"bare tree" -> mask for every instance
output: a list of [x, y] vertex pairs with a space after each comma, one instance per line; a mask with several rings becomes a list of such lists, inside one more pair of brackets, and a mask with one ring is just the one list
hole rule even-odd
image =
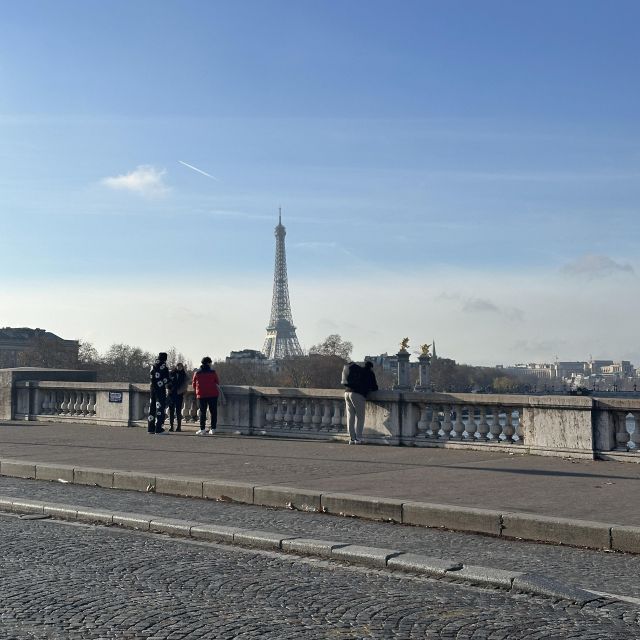
[[175, 346], [171, 346], [167, 351], [168, 358], [167, 359], [168, 365], [171, 367], [175, 366], [176, 363], [181, 362], [184, 366], [186, 371], [190, 371], [193, 369], [193, 365], [192, 361], [188, 358], [181, 352], [177, 350]]
[[343, 340], [339, 334], [331, 334], [322, 342], [316, 345], [313, 345], [309, 350], [309, 355], [336, 356], [346, 361], [349, 361], [353, 348], [353, 344], [349, 341]]

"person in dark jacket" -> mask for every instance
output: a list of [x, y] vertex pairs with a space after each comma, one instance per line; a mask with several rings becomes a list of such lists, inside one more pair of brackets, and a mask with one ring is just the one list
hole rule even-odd
[[219, 378], [216, 372], [211, 366], [212, 362], [211, 358], [207, 356], [202, 359], [200, 368], [194, 372], [192, 380], [195, 395], [198, 400], [200, 413], [200, 430], [195, 433], [201, 437], [207, 433], [205, 429], [207, 408], [208, 408], [211, 416], [211, 427], [208, 432], [210, 435], [214, 435], [217, 427], [217, 404], [219, 393]]
[[179, 362], [170, 370], [169, 391], [168, 398], [170, 426], [169, 431], [174, 431], [174, 423], [177, 419], [177, 424], [176, 431], [181, 431], [182, 413], [184, 394], [187, 389], [189, 381], [183, 364]]
[[148, 433], [153, 434], [160, 434], [165, 433], [163, 426], [166, 410], [167, 390], [167, 386], [169, 382], [169, 370], [166, 364], [167, 358], [167, 353], [161, 351], [150, 370], [150, 401], [148, 419]]
[[362, 366], [353, 362], [348, 363], [343, 369], [342, 378], [342, 383], [345, 388], [345, 400], [349, 438], [349, 444], [361, 444], [365, 419], [366, 397], [370, 392], [378, 390], [377, 380], [373, 371], [373, 363], [368, 361]]

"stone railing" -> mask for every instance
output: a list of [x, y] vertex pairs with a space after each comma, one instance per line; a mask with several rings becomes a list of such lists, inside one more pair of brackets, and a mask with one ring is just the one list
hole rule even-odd
[[[379, 391], [367, 398], [365, 442], [394, 445], [504, 450], [542, 455], [614, 459], [640, 461], [640, 400], [562, 396], [500, 395]], [[219, 411], [219, 431], [232, 433], [325, 440], [346, 440], [346, 417], [343, 393], [339, 390], [223, 386], [227, 402]], [[11, 407], [5, 407], [3, 415], [10, 413], [12, 419], [131, 426], [146, 426], [149, 401], [148, 385], [86, 382], [48, 381], [13, 381], [11, 392], [0, 396], [11, 399]], [[185, 395], [183, 427], [195, 429], [199, 422], [197, 402], [190, 388]]]

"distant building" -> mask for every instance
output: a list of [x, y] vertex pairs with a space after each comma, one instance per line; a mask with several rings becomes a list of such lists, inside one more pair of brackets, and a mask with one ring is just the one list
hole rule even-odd
[[528, 363], [530, 364], [517, 364], [513, 366], [497, 367], [506, 373], [519, 376], [532, 376], [543, 379], [550, 379], [555, 377], [555, 371], [551, 364]]
[[573, 378], [578, 375], [584, 375], [588, 367], [588, 363], [583, 361], [558, 361], [553, 364], [555, 371], [555, 377], [560, 379]]
[[67, 340], [43, 329], [19, 328], [5, 327], [0, 329], [0, 368], [8, 368], [26, 366], [56, 367], [61, 368], [76, 367], [78, 363], [79, 341], [75, 340]]
[[592, 375], [600, 374], [602, 368], [613, 364], [613, 360], [595, 360], [591, 359], [587, 364], [589, 374]]
[[506, 373], [523, 376], [533, 376], [544, 379], [551, 379], [580, 382], [585, 381], [589, 378], [620, 378], [637, 376], [637, 371], [630, 361], [596, 360], [591, 359], [590, 361], [557, 361], [552, 364], [540, 363], [517, 364], [512, 366], [500, 367]]
[[[379, 355], [368, 355], [363, 359], [366, 361], [370, 361], [376, 366], [380, 368], [384, 371], [397, 372], [398, 359], [396, 354], [390, 355], [384, 353]], [[410, 369], [418, 369], [419, 363], [417, 362], [409, 362]]]
[[226, 363], [245, 364], [266, 364], [268, 360], [267, 356], [259, 350], [249, 349], [245, 349], [237, 351], [231, 351], [229, 356], [226, 357], [225, 361]]
[[610, 364], [600, 367], [599, 375], [604, 376], [629, 377], [633, 377], [634, 373], [634, 368], [630, 361], [621, 361], [619, 362], [613, 362]]

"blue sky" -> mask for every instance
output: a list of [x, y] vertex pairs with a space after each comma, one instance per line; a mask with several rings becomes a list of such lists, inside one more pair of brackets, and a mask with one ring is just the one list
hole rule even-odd
[[[281, 205], [285, 223], [293, 310], [302, 343], [309, 346], [335, 330], [356, 344], [356, 355], [394, 350], [407, 332], [415, 343], [436, 337], [446, 354], [466, 362], [495, 362], [602, 357], [640, 357], [636, 335], [640, 181], [639, 5], [636, 1], [484, 2], [372, 1], [111, 2], [26, 0], [3, 5], [0, 33], [0, 217], [3, 240], [3, 275], [0, 287], [0, 325], [44, 326], [66, 337], [89, 338], [100, 347], [124, 340], [155, 350], [170, 342], [196, 358], [203, 349], [219, 356], [240, 347], [260, 347], [269, 313], [274, 224]], [[161, 314], [158, 333], [148, 332], [147, 317]], [[197, 167], [215, 178], [198, 173], [178, 161]]]

